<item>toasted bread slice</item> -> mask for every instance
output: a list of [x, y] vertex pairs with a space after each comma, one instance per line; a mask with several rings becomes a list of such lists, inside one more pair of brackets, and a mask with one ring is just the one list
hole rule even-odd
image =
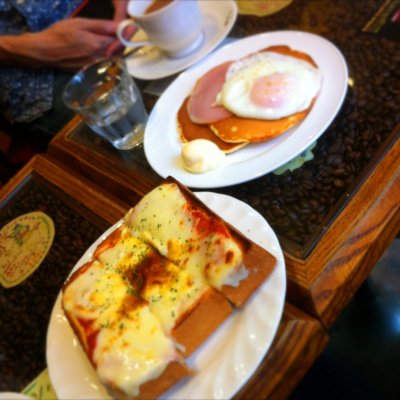
[[194, 207], [201, 209], [211, 219], [220, 221], [226, 228], [229, 233], [231, 239], [241, 247], [242, 251], [242, 263], [248, 275], [243, 279], [237, 279], [233, 284], [224, 284], [218, 288], [236, 307], [241, 307], [264, 281], [265, 281], [272, 272], [276, 264], [276, 258], [269, 252], [245, 236], [228, 222], [224, 220], [202, 202], [185, 186], [170, 177], [166, 181], [174, 182], [178, 185], [182, 193], [185, 193], [188, 199], [192, 202]]
[[[153, 314], [157, 317], [166, 333], [174, 338], [184, 356], [188, 356], [208, 338], [232, 312], [232, 307], [225, 297], [215, 291], [206, 281], [198, 268], [191, 268], [186, 265], [178, 266], [163, 256], [151, 246], [140, 239], [130, 234], [129, 228], [122, 226], [107, 237], [95, 251], [94, 256], [105, 265], [120, 272], [136, 294], [148, 302], [149, 307]], [[207, 318], [207, 323], [196, 327], [199, 317], [206, 317], [207, 314], [212, 314], [212, 318]], [[192, 331], [191, 335], [185, 334]]]
[[152, 379], [141, 385], [139, 389], [139, 394], [136, 396], [129, 396], [116, 385], [110, 382], [109, 384], [105, 385], [107, 390], [113, 398], [127, 400], [144, 400], [157, 399], [165, 392], [177, 383], [183, 379], [190, 377], [191, 374], [186, 365], [180, 362], [171, 362], [162, 373], [161, 375], [154, 379]]
[[161, 185], [146, 195], [126, 216], [127, 225], [133, 234], [155, 247], [161, 254], [178, 265], [200, 270], [207, 282], [217, 290], [222, 292], [236, 306], [241, 306], [249, 297], [264, 281], [273, 270], [276, 260], [270, 253], [250, 240], [212, 211], [195, 196], [191, 191], [170, 177]]
[[[136, 398], [142, 391], [142, 386], [153, 380], [152, 394], [157, 397], [168, 387], [189, 374], [189, 370], [185, 365], [184, 361], [174, 342], [163, 330], [161, 324], [151, 311], [147, 302], [138, 296], [120, 273], [95, 259], [74, 273], [63, 288], [62, 306], [69, 321], [103, 385], [112, 393], [123, 393], [125, 398]], [[167, 376], [167, 382], [163, 377]]]
[[75, 272], [63, 287], [62, 305], [68, 319], [99, 378], [112, 396], [125, 399], [158, 397], [167, 389], [191, 374], [182, 357], [190, 354], [209, 338], [212, 334], [232, 312], [232, 305], [240, 307], [264, 281], [273, 269], [275, 258], [262, 248], [251, 241], [209, 209], [188, 189], [170, 177], [161, 185], [145, 196], [125, 217], [124, 223], [116, 229], [98, 245], [91, 260]]

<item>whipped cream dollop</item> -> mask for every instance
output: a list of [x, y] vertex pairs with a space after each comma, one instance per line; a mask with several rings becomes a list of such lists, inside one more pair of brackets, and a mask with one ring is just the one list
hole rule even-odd
[[192, 141], [182, 144], [182, 148], [181, 155], [183, 163], [185, 169], [193, 173], [202, 173], [216, 168], [225, 162], [225, 153], [221, 150], [220, 150], [216, 144], [208, 140], [202, 139], [197, 139]]

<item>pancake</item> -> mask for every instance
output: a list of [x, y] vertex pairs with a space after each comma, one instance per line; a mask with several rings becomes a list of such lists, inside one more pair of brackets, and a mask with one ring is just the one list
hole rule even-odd
[[243, 141], [252, 142], [258, 142], [271, 139], [282, 134], [295, 125], [305, 117], [309, 111], [311, 107], [309, 109], [292, 115], [288, 117], [275, 120], [266, 120], [242, 118], [234, 116], [210, 125], [210, 127], [214, 134], [220, 139], [225, 142], [232, 143], [242, 143]]
[[297, 50], [292, 49], [289, 47], [285, 45], [278, 45], [274, 46], [271, 46], [267, 48], [266, 48], [262, 51], [270, 51], [278, 53], [289, 56], [295, 57], [303, 60], [309, 63], [313, 66], [317, 68], [318, 68], [318, 66], [312, 58], [312, 57], [305, 53]]
[[189, 98], [186, 98], [178, 111], [177, 120], [178, 131], [179, 131], [181, 141], [185, 143], [197, 139], [205, 139], [211, 141], [217, 145], [223, 152], [227, 153], [231, 153], [245, 146], [248, 143], [245, 141], [236, 141], [233, 143], [228, 143], [222, 140], [217, 136], [213, 132], [208, 125], [202, 125], [192, 122], [190, 118], [188, 113], [187, 106]]

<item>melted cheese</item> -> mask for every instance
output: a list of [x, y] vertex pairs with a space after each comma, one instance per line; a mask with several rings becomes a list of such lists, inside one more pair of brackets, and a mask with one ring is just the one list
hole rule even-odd
[[131, 396], [138, 395], [140, 385], [149, 380], [157, 378], [165, 369], [170, 362], [179, 359], [174, 343], [165, 333], [158, 318], [151, 312], [150, 307], [133, 293], [130, 286], [121, 274], [95, 260], [90, 267], [78, 275], [65, 288], [63, 299], [63, 308], [80, 322], [84, 328], [87, 335], [96, 335], [93, 349], [89, 349], [94, 364], [101, 380], [106, 383], [112, 382]]
[[66, 288], [63, 295], [63, 305], [66, 310], [71, 313], [77, 318], [88, 320], [94, 320], [94, 330], [108, 323], [110, 315], [115, 314], [117, 310], [121, 307], [121, 302], [128, 290], [127, 286], [122, 277], [113, 270], [105, 267], [99, 262], [95, 260], [85, 272], [78, 275]]
[[177, 319], [183, 314], [191, 309], [208, 287], [208, 285], [201, 275], [195, 269], [194, 274], [184, 268], [179, 267], [160, 255], [149, 245], [140, 239], [131, 235], [129, 230], [125, 229], [117, 243], [100, 253], [97, 257], [103, 264], [120, 272], [129, 282], [136, 292], [143, 298], [148, 301], [150, 309], [159, 319], [165, 332], [169, 333], [176, 324]]
[[98, 260], [103, 263], [106, 267], [123, 272], [133, 268], [134, 269], [136, 265], [143, 261], [152, 252], [152, 248], [143, 241], [131, 235], [128, 229], [123, 229], [120, 239], [110, 247], [108, 247], [103, 251], [97, 255]]
[[165, 331], [170, 332], [180, 317], [188, 312], [197, 302], [208, 287], [207, 283], [203, 280], [195, 279], [187, 270], [183, 269], [168, 261], [164, 261], [165, 276], [155, 280], [148, 279], [141, 295], [149, 301], [149, 305], [152, 311], [159, 319]]
[[192, 234], [192, 222], [182, 210], [186, 205], [186, 200], [182, 194], [171, 185], [163, 185], [158, 187], [146, 195], [134, 208], [127, 218], [128, 225], [131, 229], [133, 235], [142, 239], [153, 246], [163, 255], [174, 261], [179, 261], [179, 256], [183, 255], [187, 252], [190, 242]]
[[193, 209], [184, 195], [175, 184], [163, 184], [146, 195], [125, 217], [133, 235], [142, 239], [153, 246], [163, 255], [180, 266], [184, 265], [193, 275], [202, 276], [214, 287], [219, 289], [224, 285], [230, 285], [237, 286], [241, 280], [247, 278], [247, 271], [242, 262], [242, 252], [237, 243], [233, 240], [225, 226], [217, 219], [208, 215], [199, 209]]
[[94, 354], [94, 360], [97, 365], [97, 372], [101, 380], [105, 382], [112, 382], [129, 395], [137, 396], [141, 385], [160, 376], [170, 362], [178, 358], [174, 343], [164, 333], [158, 320], [146, 305], [130, 311], [124, 318], [115, 317], [111, 324], [116, 324], [108, 329], [102, 329], [98, 336], [97, 344]]

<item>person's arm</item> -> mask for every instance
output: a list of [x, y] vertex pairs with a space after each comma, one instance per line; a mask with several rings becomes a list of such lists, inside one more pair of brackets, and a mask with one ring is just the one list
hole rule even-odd
[[26, 33], [19, 35], [6, 35], [0, 36], [0, 65], [19, 65], [37, 68], [50, 67], [71, 70], [78, 69], [93, 62], [98, 59], [106, 56], [106, 50], [111, 46], [115, 45], [118, 40], [115, 35], [117, 22], [113, 21], [78, 18], [71, 18], [56, 23], [45, 30], [35, 33]]

